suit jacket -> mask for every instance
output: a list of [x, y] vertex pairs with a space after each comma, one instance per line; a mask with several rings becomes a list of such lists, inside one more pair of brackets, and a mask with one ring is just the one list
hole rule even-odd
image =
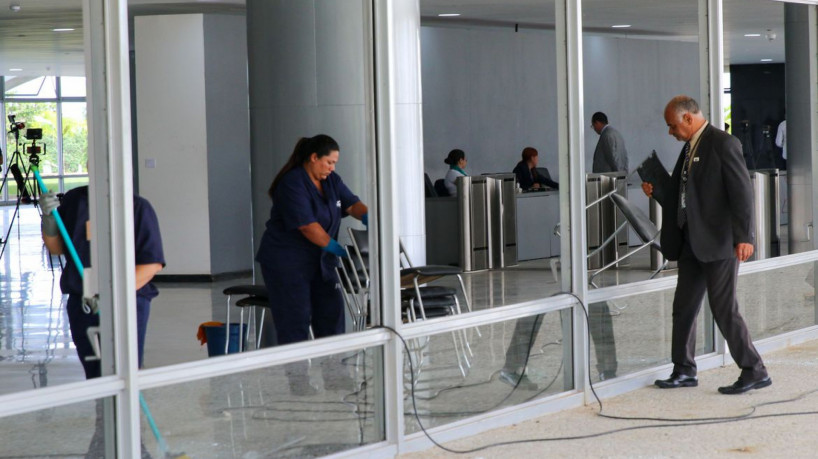
[[593, 173], [598, 173], [624, 171], [628, 172], [628, 154], [625, 145], [624, 139], [620, 133], [609, 124], [602, 130], [594, 152], [592, 170]]
[[[754, 243], [753, 192], [748, 171], [743, 158], [741, 143], [737, 138], [707, 124], [701, 135], [694, 160], [689, 169], [686, 195], [687, 223], [691, 249], [698, 260], [706, 262], [728, 259], [736, 255], [734, 249], [738, 243]], [[683, 240], [683, 234], [677, 223], [681, 175], [684, 158], [683, 149], [672, 174], [665, 201], [661, 202], [663, 210], [663, 222], [660, 241], [662, 252], [668, 260], [677, 260], [681, 252]]]

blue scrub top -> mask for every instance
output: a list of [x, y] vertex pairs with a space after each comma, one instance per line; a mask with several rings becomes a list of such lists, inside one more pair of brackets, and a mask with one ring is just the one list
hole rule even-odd
[[[134, 222], [135, 264], [145, 264], [160, 263], [165, 266], [164, 258], [158, 220], [154, 210], [148, 201], [138, 196], [134, 196]], [[90, 267], [90, 245], [86, 233], [86, 223], [89, 219], [88, 198], [88, 186], [83, 186], [71, 190], [65, 193], [57, 210], [61, 217], [68, 233], [84, 267]], [[63, 293], [74, 295], [83, 295], [82, 279], [71, 257], [66, 255], [66, 264], [60, 280], [60, 286]], [[158, 295], [158, 289], [150, 282], [137, 291], [137, 295], [151, 300]]]
[[274, 192], [271, 213], [256, 256], [256, 261], [270, 269], [298, 270], [307, 274], [317, 268], [319, 263], [323, 278], [328, 281], [333, 281], [337, 278], [334, 269], [337, 265], [337, 257], [324, 251], [304, 237], [298, 228], [316, 222], [333, 238], [337, 239], [341, 219], [348, 214], [344, 211], [361, 200], [349, 190], [339, 175], [333, 172], [322, 182], [323, 196], [318, 190], [303, 167], [299, 166], [286, 173], [279, 182]]

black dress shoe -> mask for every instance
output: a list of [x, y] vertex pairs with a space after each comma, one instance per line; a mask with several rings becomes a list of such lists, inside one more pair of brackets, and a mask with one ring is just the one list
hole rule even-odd
[[661, 380], [656, 380], [655, 383], [656, 386], [663, 389], [671, 388], [688, 387], [695, 387], [699, 384], [696, 376], [683, 375], [675, 372], [670, 375], [669, 379]]
[[723, 394], [731, 395], [743, 393], [753, 389], [758, 389], [766, 387], [772, 384], [771, 378], [768, 375], [767, 377], [753, 381], [745, 381], [740, 376], [736, 382], [729, 386], [718, 387], [718, 391]]

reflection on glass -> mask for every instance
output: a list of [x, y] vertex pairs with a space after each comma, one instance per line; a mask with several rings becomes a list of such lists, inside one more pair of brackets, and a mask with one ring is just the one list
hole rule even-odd
[[[326, 455], [384, 440], [382, 424], [383, 402], [375, 390], [381, 370], [381, 347], [313, 359], [292, 364], [150, 390], [143, 393], [163, 437], [172, 451], [184, 451], [188, 456], [198, 458], [251, 457], [313, 457]], [[308, 367], [308, 376], [302, 387], [291, 387], [286, 373], [294, 366]], [[145, 434], [144, 441], [151, 451], [155, 446], [155, 441]]]
[[0, 453], [4, 457], [43, 457], [86, 457], [99, 458], [104, 457], [105, 449], [104, 439], [103, 406], [102, 400], [98, 400], [67, 405], [9, 417], [0, 417]]
[[52, 76], [41, 76], [37, 77], [27, 76], [5, 76], [5, 98], [25, 98], [52, 99], [56, 98], [56, 77]]
[[749, 328], [753, 339], [757, 340], [801, 329], [815, 325], [818, 305], [815, 300], [815, 263], [807, 263], [768, 271], [740, 276], [738, 282], [738, 300], [741, 312]]
[[[674, 289], [657, 292], [647, 293], [590, 305], [589, 310], [591, 345], [591, 364], [595, 366], [597, 372], [591, 372], [592, 381], [608, 380], [612, 369], [618, 377], [671, 362], [672, 308]], [[712, 327], [705, 324], [705, 314], [700, 310], [696, 324], [696, 356], [714, 351]]]
[[419, 432], [418, 417], [424, 428], [434, 427], [497, 409], [571, 389], [573, 385], [570, 374], [566, 374], [565, 368], [570, 365], [570, 320], [564, 311], [482, 326], [478, 329], [469, 329], [408, 340], [409, 354], [404, 356], [405, 362], [404, 380], [406, 428], [408, 432]]

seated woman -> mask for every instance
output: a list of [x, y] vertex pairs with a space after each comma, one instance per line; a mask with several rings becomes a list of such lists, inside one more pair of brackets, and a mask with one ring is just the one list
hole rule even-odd
[[464, 169], [467, 163], [464, 152], [459, 149], [452, 149], [449, 153], [446, 159], [444, 159], [444, 163], [448, 164], [450, 168], [444, 179], [444, 184], [449, 196], [457, 196], [456, 178], [463, 176], [468, 176]]
[[551, 188], [558, 189], [559, 187], [558, 183], [542, 175], [537, 172], [538, 156], [538, 151], [531, 147], [525, 147], [522, 152], [522, 159], [515, 167], [513, 171], [522, 190], [534, 190], [545, 189], [546, 186]]

